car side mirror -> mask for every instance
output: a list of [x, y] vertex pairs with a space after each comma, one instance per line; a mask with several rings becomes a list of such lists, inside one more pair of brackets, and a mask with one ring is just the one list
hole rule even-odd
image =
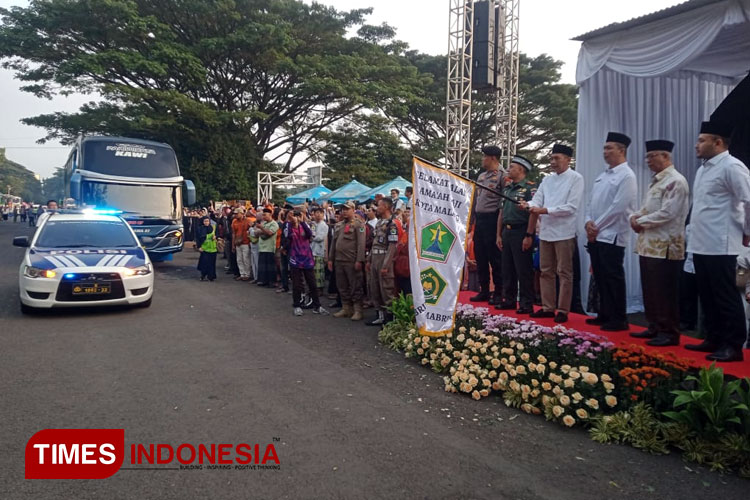
[[29, 241], [27, 236], [18, 236], [13, 238], [13, 244], [14, 246], [23, 247], [29, 247]]

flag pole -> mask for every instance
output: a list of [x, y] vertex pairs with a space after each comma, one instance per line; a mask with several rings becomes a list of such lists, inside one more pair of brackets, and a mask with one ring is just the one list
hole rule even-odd
[[504, 199], [518, 205], [521, 203], [516, 200], [505, 195], [500, 191], [485, 185], [479, 183], [469, 178], [464, 176], [448, 170], [420, 157], [414, 155], [414, 159], [415, 158], [422, 162], [439, 169], [445, 170], [458, 177], [462, 179], [475, 185], [476, 187], [481, 188], [499, 196]]

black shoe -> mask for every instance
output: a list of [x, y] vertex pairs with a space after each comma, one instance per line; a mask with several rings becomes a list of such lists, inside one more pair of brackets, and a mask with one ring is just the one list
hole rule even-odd
[[719, 350], [719, 346], [716, 344], [708, 340], [705, 340], [699, 344], [689, 344], [684, 346], [685, 349], [693, 351], [703, 352], [714, 353]]
[[732, 347], [725, 347], [714, 352], [706, 356], [706, 359], [712, 361], [724, 362], [728, 362], [743, 361], [743, 354], [741, 349], [737, 349]]
[[368, 326], [380, 326], [384, 324], [385, 322], [385, 318], [378, 315], [376, 315], [376, 317], [371, 321], [364, 323]]
[[585, 323], [591, 325], [600, 326], [605, 324], [604, 320], [602, 320], [597, 317], [595, 318], [590, 318], [585, 320]]
[[482, 291], [477, 294], [477, 295], [470, 297], [470, 301], [473, 302], [484, 302], [489, 300], [490, 296], [488, 292], [484, 291]]
[[523, 307], [516, 310], [516, 314], [525, 315], [530, 314], [534, 312], [533, 308], [531, 307], [525, 308]]
[[646, 342], [647, 345], [652, 346], [658, 347], [675, 346], [679, 346], [680, 342], [679, 336], [672, 336], [660, 335], [655, 338]]
[[566, 313], [558, 312], [557, 313], [554, 318], [554, 322], [557, 323], [564, 323], [568, 321], [568, 316]]
[[653, 339], [657, 338], [657, 332], [648, 329], [643, 331], [630, 333], [630, 337], [637, 338]]
[[489, 305], [494, 305], [496, 306], [503, 302], [501, 298], [502, 297], [497, 296], [493, 294], [493, 295], [488, 302]]
[[612, 323], [608, 323], [601, 326], [601, 331], [610, 331], [614, 332], [621, 331], [628, 331], [629, 327], [628, 323], [624, 322], [614, 322]]
[[516, 304], [514, 303], [506, 302], [502, 302], [494, 307], [499, 310], [512, 310], [516, 309]]
[[206, 279], [206, 277], [205, 276], [201, 276], [200, 279], [200, 281], [205, 281]]
[[539, 310], [535, 312], [532, 312], [528, 315], [533, 318], [553, 318], [555, 317], [555, 313], [551, 311], [545, 311], [542, 309]]

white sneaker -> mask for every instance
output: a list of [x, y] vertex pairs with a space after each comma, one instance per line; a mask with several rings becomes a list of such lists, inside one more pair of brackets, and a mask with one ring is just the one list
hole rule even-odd
[[294, 315], [297, 316], [302, 316], [303, 314], [303, 312], [301, 308], [299, 307], [295, 307], [294, 310]]
[[328, 311], [321, 306], [316, 309], [317, 308], [313, 308], [312, 311], [315, 314], [326, 315], [330, 315], [329, 311]]

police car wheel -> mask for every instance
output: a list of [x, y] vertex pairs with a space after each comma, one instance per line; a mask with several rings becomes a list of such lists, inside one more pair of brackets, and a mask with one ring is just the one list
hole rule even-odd
[[18, 303], [20, 304], [20, 309], [22, 314], [29, 315], [35, 314], [37, 311], [36, 309], [32, 307], [22, 303]]
[[135, 305], [135, 307], [143, 308], [147, 308], [151, 306], [152, 300], [152, 298], [150, 298], [146, 301], [142, 302]]

